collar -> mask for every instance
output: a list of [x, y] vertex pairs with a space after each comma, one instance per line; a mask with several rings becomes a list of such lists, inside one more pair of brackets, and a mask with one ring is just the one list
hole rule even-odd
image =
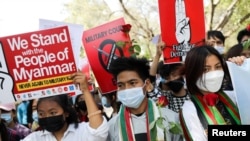
[[[71, 124], [70, 123], [67, 129], [64, 133], [64, 136], [71, 132], [74, 132], [76, 130], [74, 126], [74, 123]], [[54, 136], [52, 133], [44, 129], [45, 130], [41, 130], [41, 136], [45, 136], [49, 135]]]

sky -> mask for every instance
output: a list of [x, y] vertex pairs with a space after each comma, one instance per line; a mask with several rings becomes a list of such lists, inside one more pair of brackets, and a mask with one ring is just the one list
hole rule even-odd
[[[39, 18], [44, 19], [56, 21], [63, 21], [65, 17], [66, 19], [67, 13], [62, 9], [64, 9], [63, 4], [71, 1], [73, 0], [0, 0], [0, 37], [12, 35], [34, 31], [39, 30]], [[105, 0], [112, 10], [116, 11], [119, 6], [117, 6], [117, 0]], [[205, 3], [207, 3], [207, 0], [204, 0]]]
[[39, 19], [44, 19], [56, 21], [63, 21], [64, 19], [67, 15], [68, 14], [62, 10], [64, 9], [63, 4], [68, 2], [72, 0], [0, 0], [0, 37], [12, 35], [29, 32], [39, 30]]

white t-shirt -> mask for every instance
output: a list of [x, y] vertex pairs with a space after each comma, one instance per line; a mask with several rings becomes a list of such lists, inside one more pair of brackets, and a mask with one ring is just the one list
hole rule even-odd
[[[103, 116], [103, 123], [96, 129], [94, 129], [90, 127], [88, 122], [85, 122], [79, 123], [78, 128], [74, 128], [74, 124], [70, 124], [65, 132], [63, 138], [62, 137], [61, 141], [106, 141], [106, 139], [108, 135], [108, 125], [106, 120]], [[37, 131], [30, 134], [25, 138], [22, 140], [20, 141], [57, 141], [55, 137], [52, 133], [45, 130], [43, 131]]]
[[[117, 115], [111, 118], [108, 123], [109, 125], [109, 135], [107, 141], [119, 141], [120, 137], [119, 133], [120, 127], [120, 113], [121, 115], [120, 111]], [[131, 114], [131, 118], [132, 126], [134, 134], [142, 133], [146, 133], [147, 131], [146, 123], [147, 119], [146, 117], [146, 113], [144, 112], [142, 115], [138, 116]], [[167, 121], [170, 121], [165, 123], [167, 124], [167, 127], [170, 127], [169, 123], [170, 122], [172, 122], [179, 123], [179, 119], [178, 114], [167, 108], [162, 108], [161, 110], [163, 118], [164, 116]], [[171, 133], [167, 130], [166, 129], [167, 140], [170, 141], [183, 141], [183, 137], [179, 134], [175, 134]], [[157, 134], [157, 138], [162, 138], [164, 137], [163, 132], [158, 132]], [[153, 102], [154, 109], [155, 108], [157, 108], [155, 103]]]

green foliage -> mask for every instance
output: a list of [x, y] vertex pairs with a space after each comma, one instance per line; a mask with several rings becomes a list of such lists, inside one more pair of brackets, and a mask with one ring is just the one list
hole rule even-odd
[[132, 44], [134, 43], [138, 43], [134, 40], [130, 41], [118, 41], [115, 43], [117, 47], [124, 48], [127, 44], [130, 45], [129, 48], [129, 53], [132, 55], [130, 56], [136, 57], [140, 55], [141, 51], [141, 47], [137, 44]]
[[248, 40], [243, 42], [243, 48], [244, 50], [248, 50], [250, 46], [250, 39], [248, 39]]
[[121, 47], [121, 48], [125, 46], [126, 44], [126, 42], [122, 41], [118, 41], [115, 43], [117, 47]]
[[163, 129], [166, 128], [163, 124], [163, 122], [165, 119], [161, 117], [160, 117], [156, 120], [156, 124], [159, 128]]
[[[236, 44], [237, 42], [236, 38], [238, 33], [241, 29], [245, 28], [248, 23], [250, 23], [250, 18], [249, 9], [250, 5], [249, 0], [219, 0], [219, 2], [214, 8], [214, 13], [215, 14], [211, 15], [211, 9], [209, 9], [213, 6], [211, 4], [212, 0], [206, 0], [210, 2], [210, 6], [209, 4], [205, 9], [205, 15], [207, 22], [209, 17], [212, 16], [213, 18], [212, 22], [210, 23], [206, 23], [207, 25], [210, 24], [213, 30], [220, 30], [226, 36], [226, 40], [225, 45], [226, 43], [226, 48], [229, 48]], [[235, 2], [236, 2], [234, 7], [229, 7]], [[230, 16], [229, 13], [232, 12]]]
[[[160, 30], [158, 8], [158, 0], [128, 0], [124, 1], [112, 0], [72, 0], [72, 2], [68, 3], [65, 7], [68, 12], [68, 17], [65, 22], [80, 24], [84, 25], [84, 30], [95, 27], [102, 24], [107, 22], [121, 17], [125, 18], [126, 23], [130, 23], [133, 27], [130, 32], [130, 37], [139, 43], [135, 43], [141, 47], [140, 56], [144, 56], [152, 60], [155, 52], [155, 45], [150, 42], [153, 36], [160, 34]], [[236, 6], [232, 9], [228, 9], [234, 0], [219, 0], [219, 4], [215, 7], [215, 11], [213, 17], [214, 20], [210, 23], [206, 20], [206, 24], [213, 24], [212, 25], [212, 29], [220, 30], [227, 36], [226, 43], [226, 47], [231, 47], [236, 43], [236, 39], [237, 33], [247, 25], [250, 21], [249, 10], [250, 4], [249, 0], [237, 0]], [[207, 18], [211, 12], [208, 5], [205, 9], [205, 17]], [[233, 11], [232, 15], [225, 18], [227, 11]], [[221, 19], [225, 19], [225, 23], [218, 27], [215, 26], [221, 23]], [[107, 4], [107, 3], [111, 3], [113, 7]], [[242, 21], [244, 15], [246, 19]], [[213, 0], [206, 0], [211, 2]], [[120, 5], [123, 4], [123, 6]]]
[[84, 25], [84, 30], [86, 30], [95, 27], [104, 23], [111, 20], [109, 15], [111, 12], [109, 8], [105, 3], [104, 1], [96, 0], [71, 0], [73, 1], [64, 6], [69, 13], [69, 15], [66, 20], [67, 21], [71, 23], [82, 24]]
[[177, 124], [173, 122], [169, 122], [170, 126], [170, 127], [169, 131], [174, 134], [183, 134], [182, 129], [180, 124]]

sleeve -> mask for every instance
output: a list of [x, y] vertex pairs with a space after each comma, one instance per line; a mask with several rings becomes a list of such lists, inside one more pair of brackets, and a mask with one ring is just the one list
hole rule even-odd
[[197, 114], [197, 111], [192, 101], [185, 101], [185, 102], [182, 108], [182, 112], [184, 123], [185, 123], [187, 132], [189, 133], [193, 140], [194, 141], [207, 141], [207, 136], [205, 131], [201, 123]]
[[118, 120], [120, 115], [118, 114], [114, 117], [112, 117], [111, 121], [110, 119], [108, 123], [109, 127], [109, 130], [108, 137], [106, 141], [115, 141], [119, 140], [119, 127]]
[[36, 132], [35, 132], [33, 133], [32, 133], [28, 135], [23, 139], [19, 140], [22, 141], [34, 141], [38, 139], [35, 139], [35, 136]]
[[98, 141], [96, 140], [101, 141], [106, 141], [108, 135], [109, 127], [106, 119], [103, 115], [103, 123], [96, 129], [91, 128], [89, 125], [89, 122], [87, 128], [88, 129], [88, 133], [87, 136], [86, 141], [94, 141], [94, 140]]

